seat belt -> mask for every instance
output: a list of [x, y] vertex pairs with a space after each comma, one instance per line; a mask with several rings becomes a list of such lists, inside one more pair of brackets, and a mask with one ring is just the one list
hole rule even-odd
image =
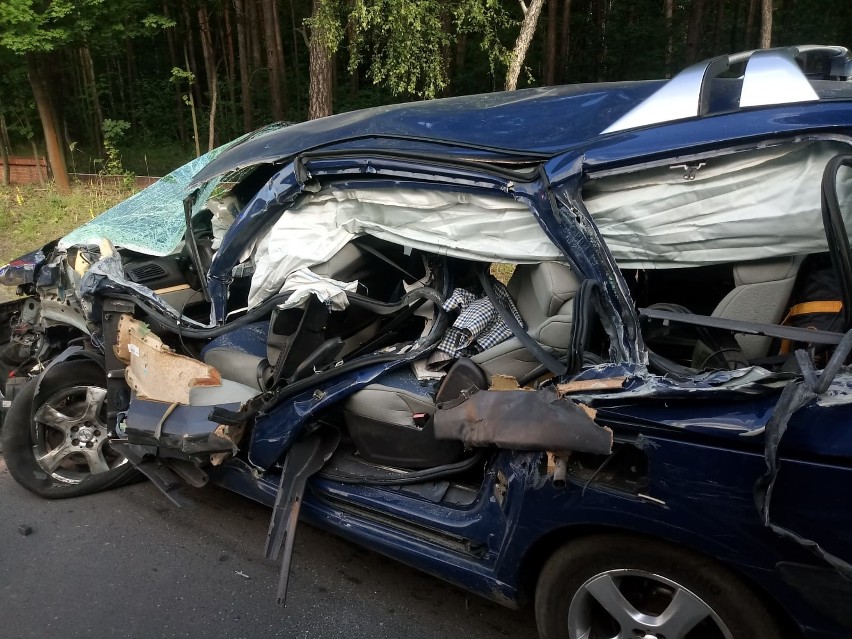
[[568, 369], [566, 365], [560, 362], [549, 353], [520, 325], [511, 312], [502, 305], [498, 299], [487, 274], [484, 269], [477, 269], [477, 276], [484, 291], [500, 317], [512, 333], [533, 356], [552, 373], [556, 376], [564, 375]]

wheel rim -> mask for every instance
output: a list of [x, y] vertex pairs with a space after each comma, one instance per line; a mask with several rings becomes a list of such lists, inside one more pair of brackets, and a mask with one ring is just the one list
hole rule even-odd
[[80, 385], [67, 388], [51, 396], [38, 407], [33, 416], [33, 453], [38, 464], [46, 473], [56, 480], [66, 483], [76, 484], [93, 475], [108, 472], [127, 463], [126, 459], [110, 448], [106, 422], [106, 390], [100, 387]]
[[645, 571], [620, 569], [602, 572], [587, 580], [574, 595], [570, 603], [568, 613], [569, 636], [573, 639], [733, 639], [731, 632], [719, 616], [704, 600], [671, 579]]

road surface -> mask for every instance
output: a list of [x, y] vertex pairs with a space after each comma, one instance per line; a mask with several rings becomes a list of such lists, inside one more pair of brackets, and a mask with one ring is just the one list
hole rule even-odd
[[[194, 508], [177, 510], [147, 482], [79, 499], [48, 501], [33, 496], [14, 482], [0, 457], [0, 636], [6, 639], [57, 637], [76, 639], [203, 637], [237, 639], [284, 637], [312, 638], [430, 639], [439, 637], [535, 639], [534, 619], [530, 610], [514, 612], [303, 524], [297, 534], [287, 607], [275, 605], [278, 565], [262, 558], [270, 510], [213, 486], [194, 493]], [[31, 534], [20, 534], [20, 526], [31, 527]]]

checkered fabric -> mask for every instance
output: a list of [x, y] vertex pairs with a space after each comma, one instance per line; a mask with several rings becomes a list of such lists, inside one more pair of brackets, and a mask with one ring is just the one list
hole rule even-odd
[[[512, 332], [501, 318], [487, 296], [478, 298], [469, 290], [460, 288], [455, 290], [442, 306], [449, 313], [458, 312], [458, 316], [437, 345], [428, 361], [429, 368], [437, 369], [460, 357], [469, 357], [494, 346], [512, 337]], [[492, 284], [498, 302], [511, 312], [522, 327], [526, 326], [505, 286], [492, 277]]]

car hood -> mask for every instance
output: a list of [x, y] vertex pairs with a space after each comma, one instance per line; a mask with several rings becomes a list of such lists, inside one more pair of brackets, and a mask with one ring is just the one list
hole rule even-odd
[[190, 186], [196, 186], [226, 172], [254, 165], [276, 162], [315, 149], [329, 149], [439, 152], [452, 156], [470, 156], [472, 152], [485, 156], [525, 158], [546, 158], [593, 138], [660, 87], [665, 81], [586, 84], [539, 88], [390, 105], [339, 114], [267, 132], [236, 145], [210, 163], [196, 175]]

